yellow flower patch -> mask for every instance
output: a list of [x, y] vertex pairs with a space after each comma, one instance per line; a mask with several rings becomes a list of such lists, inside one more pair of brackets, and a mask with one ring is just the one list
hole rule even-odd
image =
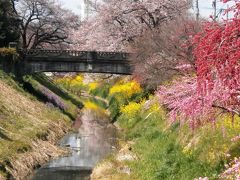
[[136, 94], [142, 92], [142, 90], [139, 83], [135, 81], [131, 81], [129, 82], [124, 83], [122, 82], [118, 83], [111, 88], [110, 91], [110, 95], [112, 95], [118, 93], [122, 94], [126, 97], [128, 98], [132, 96], [134, 94]]
[[99, 84], [96, 82], [92, 82], [88, 84], [89, 91], [96, 90], [94, 89], [98, 88]]
[[143, 101], [139, 103], [133, 102], [131, 102], [127, 105], [123, 106], [120, 108], [120, 112], [124, 114], [125, 115], [126, 115], [130, 118], [134, 118], [140, 111], [143, 105], [146, 101], [144, 99]]

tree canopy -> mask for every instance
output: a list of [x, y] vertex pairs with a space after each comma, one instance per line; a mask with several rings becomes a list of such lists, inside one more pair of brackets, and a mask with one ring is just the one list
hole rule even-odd
[[1, 0], [0, 3], [0, 47], [4, 47], [8, 46], [9, 42], [18, 41], [19, 35], [19, 22], [20, 22], [15, 12], [14, 7], [14, 1], [8, 0]]
[[[183, 122], [188, 122], [192, 128], [195, 128], [206, 123], [206, 121], [214, 122], [219, 114], [226, 113], [232, 113], [233, 118], [235, 114], [240, 115], [240, 88], [239, 90], [240, 82], [240, 66], [239, 61], [240, 55], [239, 50], [240, 52], [240, 21], [239, 17], [240, 11], [240, 1], [233, 1], [234, 5], [227, 10], [234, 14], [234, 18], [227, 19], [222, 22], [211, 21], [203, 23], [203, 29], [196, 35], [192, 38], [193, 46], [193, 53], [196, 61], [195, 62], [196, 71], [194, 72], [195, 76], [187, 76], [174, 82], [169, 86], [161, 86], [159, 92], [161, 102], [167, 106], [171, 110], [170, 113], [173, 121], [180, 120]], [[224, 0], [225, 3], [230, 1]]]
[[79, 17], [69, 10], [64, 9], [61, 5], [57, 3], [53, 0], [21, 0], [16, 6], [18, 17], [21, 21], [20, 27], [21, 31], [21, 44], [22, 48], [26, 49], [43, 48], [60, 48], [65, 45], [69, 44], [68, 38], [73, 29], [79, 26]]
[[191, 2], [187, 0], [176, 1], [178, 0], [165, 0], [157, 1], [147, 0], [143, 1], [135, 0], [108, 0], [103, 3], [98, 5], [97, 12], [96, 16], [95, 16], [83, 23], [83, 24], [74, 34], [73, 39], [78, 42], [73, 46], [81, 49], [104, 50], [113, 51], [126, 50], [127, 45], [132, 42], [137, 38], [144, 35], [146, 31], [156, 29], [162, 25], [166, 22], [177, 17], [187, 11]]

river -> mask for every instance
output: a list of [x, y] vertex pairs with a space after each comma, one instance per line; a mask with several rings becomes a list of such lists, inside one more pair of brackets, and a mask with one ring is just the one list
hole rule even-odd
[[68, 134], [60, 141], [59, 145], [63, 147], [69, 148], [70, 151], [69, 155], [52, 160], [38, 170], [30, 177], [27, 179], [34, 180], [86, 180], [90, 179], [91, 172], [98, 162], [112, 152], [116, 145], [116, 129], [110, 122], [107, 116], [98, 115], [100, 114], [92, 110], [86, 110], [86, 109], [82, 111], [82, 115], [76, 121], [74, 127], [76, 131]]

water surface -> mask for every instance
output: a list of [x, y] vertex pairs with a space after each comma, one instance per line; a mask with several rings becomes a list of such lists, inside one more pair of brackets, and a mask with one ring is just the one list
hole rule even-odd
[[81, 122], [81, 126], [76, 133], [71, 133], [65, 136], [60, 142], [60, 146], [69, 148], [71, 153], [67, 156], [56, 159], [51, 161], [37, 171], [36, 172], [31, 179], [34, 180], [85, 180], [90, 179], [90, 175], [93, 169], [99, 161], [103, 159], [107, 155], [112, 152], [116, 143], [115, 141], [116, 137], [116, 130], [114, 126], [108, 123], [110, 121], [104, 117], [99, 119], [99, 116], [96, 116], [96, 112], [85, 110], [81, 118], [77, 120]]

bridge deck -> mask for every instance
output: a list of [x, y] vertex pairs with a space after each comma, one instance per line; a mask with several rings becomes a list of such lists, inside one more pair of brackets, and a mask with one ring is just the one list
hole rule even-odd
[[21, 65], [25, 73], [46, 72], [77, 72], [100, 73], [125, 74], [131, 74], [132, 72], [130, 66], [129, 57], [129, 53], [119, 52], [107, 52], [85, 51], [63, 50], [42, 50], [34, 49], [36, 50], [21, 51], [19, 52], [23, 58]]

